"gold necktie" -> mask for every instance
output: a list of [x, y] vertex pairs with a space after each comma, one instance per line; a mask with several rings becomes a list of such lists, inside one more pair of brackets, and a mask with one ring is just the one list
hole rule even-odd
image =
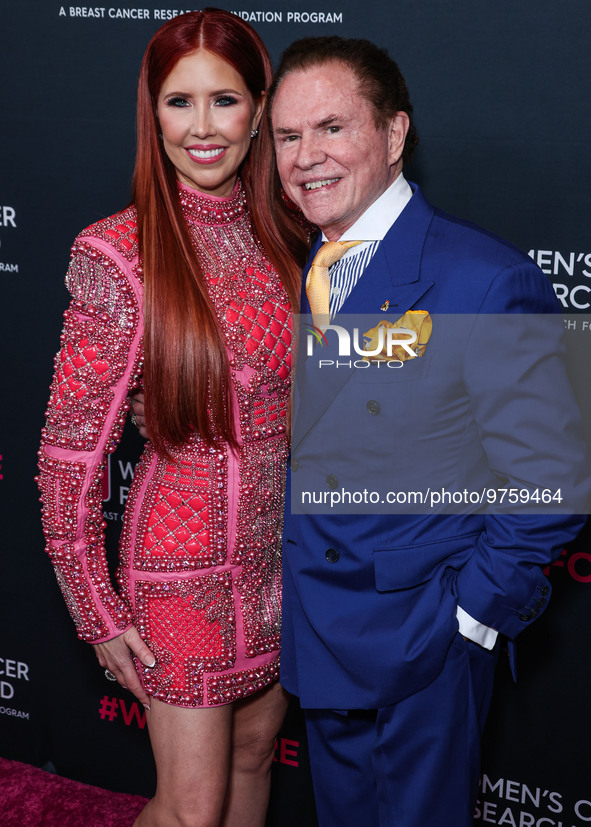
[[306, 282], [306, 291], [313, 319], [314, 325], [321, 328], [330, 325], [330, 309], [329, 305], [330, 289], [329, 267], [341, 258], [348, 249], [363, 242], [360, 241], [346, 241], [344, 242], [325, 242], [316, 254], [309, 271]]

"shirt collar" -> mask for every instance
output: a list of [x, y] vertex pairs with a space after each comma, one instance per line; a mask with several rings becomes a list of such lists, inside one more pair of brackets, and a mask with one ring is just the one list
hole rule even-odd
[[[410, 200], [413, 194], [412, 190], [401, 172], [393, 183], [371, 204], [354, 224], [340, 237], [339, 241], [359, 240], [364, 241], [382, 241], [385, 236]], [[321, 240], [326, 241], [326, 237], [323, 232]]]

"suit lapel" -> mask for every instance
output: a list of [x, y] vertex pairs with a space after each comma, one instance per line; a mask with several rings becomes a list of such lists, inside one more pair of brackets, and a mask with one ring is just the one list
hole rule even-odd
[[421, 270], [421, 262], [424, 245], [434, 213], [433, 207], [426, 201], [419, 188], [411, 184], [414, 193], [412, 198], [389, 231], [357, 284], [343, 305], [340, 313], [382, 313], [381, 308], [386, 299], [390, 302], [386, 315], [394, 317], [392, 321], [401, 316], [416, 303], [433, 284]]
[[[398, 282], [393, 279], [393, 273], [390, 268], [392, 256], [388, 252], [385, 239], [375, 253], [366, 269], [344, 303], [334, 322], [338, 324], [338, 318], [353, 314], [369, 314], [388, 318], [393, 322], [407, 311], [429, 290], [433, 283], [419, 278], [420, 264], [414, 269], [406, 268], [406, 282]], [[390, 303], [386, 312], [381, 309], [386, 300]]]
[[[419, 301], [434, 283], [421, 277], [421, 260], [423, 247], [434, 212], [419, 190], [415, 187], [414, 195], [386, 236], [333, 322], [350, 329], [346, 316], [365, 314], [376, 315], [376, 323], [386, 315], [393, 322]], [[330, 405], [347, 382], [354, 374], [354, 368], [318, 367], [318, 358], [335, 361], [339, 359], [336, 334], [329, 332], [327, 336], [328, 344], [317, 357], [306, 359], [307, 331], [300, 324], [294, 410], [293, 447], [299, 442]], [[305, 278], [311, 262], [321, 242], [319, 241], [312, 251], [304, 272], [302, 294], [302, 312], [309, 315], [309, 307], [305, 292]], [[380, 308], [387, 299], [390, 304], [385, 313]], [[302, 317], [301, 322], [311, 323], [310, 315]], [[352, 353], [351, 360], [359, 357]]]

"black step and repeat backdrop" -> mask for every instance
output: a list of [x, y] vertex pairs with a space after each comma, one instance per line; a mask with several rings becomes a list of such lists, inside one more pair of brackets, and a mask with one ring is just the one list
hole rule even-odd
[[[0, 755], [46, 767], [67, 776], [116, 790], [152, 795], [154, 775], [143, 710], [130, 695], [106, 682], [90, 646], [77, 640], [44, 551], [34, 477], [37, 446], [66, 297], [63, 281], [71, 242], [80, 229], [128, 204], [134, 152], [135, 87], [142, 51], [161, 22], [192, 7], [176, 8], [166, 0], [94, 5], [62, 5], [52, 0], [2, 0], [0, 7], [0, 102], [2, 143], [0, 189], [0, 301], [2, 348], [0, 427]], [[367, 37], [388, 48], [403, 70], [411, 90], [421, 142], [410, 176], [438, 206], [486, 226], [528, 251], [552, 281], [566, 314], [568, 338], [579, 352], [591, 351], [588, 313], [591, 307], [591, 49], [591, 8], [586, 0], [354, 0], [261, 2], [219, 3], [252, 23], [266, 41], [274, 61], [289, 42], [306, 35], [333, 34]], [[485, 739], [483, 777], [474, 823], [532, 827], [584, 827], [591, 822], [591, 661], [591, 549], [587, 532], [550, 569], [555, 594], [547, 613], [519, 640], [519, 683], [512, 683], [506, 662], [500, 662], [494, 702]], [[295, 704], [278, 741], [270, 825], [315, 825], [303, 728]], [[125, 501], [140, 447], [140, 438], [128, 427], [121, 447], [111, 458], [104, 489], [104, 513], [113, 556]], [[588, 386], [584, 368], [575, 381]]]

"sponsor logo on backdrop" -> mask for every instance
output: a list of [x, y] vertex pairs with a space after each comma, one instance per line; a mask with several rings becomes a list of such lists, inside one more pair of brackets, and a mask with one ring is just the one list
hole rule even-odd
[[[103, 18], [137, 20], [149, 20], [151, 12], [147, 9], [134, 7], [108, 7], [72, 6], [60, 6], [59, 11], [59, 16], [81, 18]], [[189, 10], [179, 10], [178, 15]], [[159, 19], [155, 15], [154, 19]]]
[[273, 761], [282, 764], [295, 767], [299, 767], [298, 751], [300, 746], [300, 741], [293, 740], [281, 737], [275, 741], [275, 751]]
[[[126, 726], [133, 726], [144, 730], [146, 723], [146, 712], [138, 701], [105, 694], [100, 700], [98, 710], [99, 718], [110, 723], [117, 722]], [[300, 741], [281, 737], [276, 740], [273, 762], [295, 767], [299, 766], [298, 752], [300, 745]]]
[[0, 207], [0, 227], [7, 228], [12, 228], [16, 229], [17, 225], [16, 220], [16, 211], [14, 207], [4, 205]]
[[231, 11], [250, 23], [260, 22], [275, 23], [301, 23], [305, 24], [332, 23], [343, 23], [343, 12], [309, 11]]
[[[12, 206], [4, 205], [0, 205], [0, 228], [9, 230], [17, 228], [16, 213], [16, 209]], [[19, 269], [18, 264], [10, 262], [0, 261], [0, 273], [18, 273]]]
[[29, 666], [27, 663], [11, 658], [0, 657], [0, 715], [22, 719], [29, 720], [29, 712], [15, 708], [16, 698], [18, 686], [24, 681], [29, 682]]
[[103, 514], [104, 519], [110, 521], [121, 520], [129, 492], [130, 486], [134, 476], [136, 466], [134, 462], [124, 459], [114, 460], [109, 456], [102, 481], [103, 503], [109, 505], [109, 510], [104, 509]]
[[517, 781], [501, 778], [494, 780], [484, 773], [480, 781], [479, 795], [474, 812], [474, 823], [501, 825], [508, 827], [580, 827], [581, 823], [586, 824], [591, 822], [591, 801], [582, 798], [572, 804], [566, 802], [562, 793], [541, 787], [533, 787]]
[[583, 551], [576, 551], [569, 554], [566, 549], [563, 549], [559, 558], [550, 565], [544, 569], [544, 574], [548, 575], [553, 568], [558, 568], [563, 569], [570, 578], [581, 584], [591, 584], [591, 553]]
[[142, 729], [146, 726], [146, 720], [145, 709], [136, 701], [105, 695], [101, 699], [99, 706], [98, 713], [101, 719], [112, 723], [117, 719], [125, 725], [130, 726], [134, 725]]
[[566, 252], [531, 249], [528, 253], [544, 273], [551, 277], [556, 295], [564, 308], [578, 310], [589, 310], [591, 306], [591, 253], [577, 252]]
[[[196, 10], [191, 8], [179, 9], [156, 9], [152, 10], [139, 7], [105, 7], [83, 6], [67, 6], [61, 5], [57, 16], [64, 17], [87, 19], [138, 20], [154, 20], [164, 22], [184, 13]], [[304, 24], [343, 23], [343, 12], [310, 10], [306, 11], [231, 10], [229, 11], [250, 23], [281, 23]]]
[[[145, 711], [138, 701], [111, 696], [107, 694], [100, 699], [98, 710], [99, 718], [110, 723], [117, 722], [126, 726], [133, 726], [144, 730], [146, 723], [146, 715]], [[288, 766], [299, 767], [298, 751], [300, 747], [300, 741], [281, 737], [276, 740], [273, 761]]]

